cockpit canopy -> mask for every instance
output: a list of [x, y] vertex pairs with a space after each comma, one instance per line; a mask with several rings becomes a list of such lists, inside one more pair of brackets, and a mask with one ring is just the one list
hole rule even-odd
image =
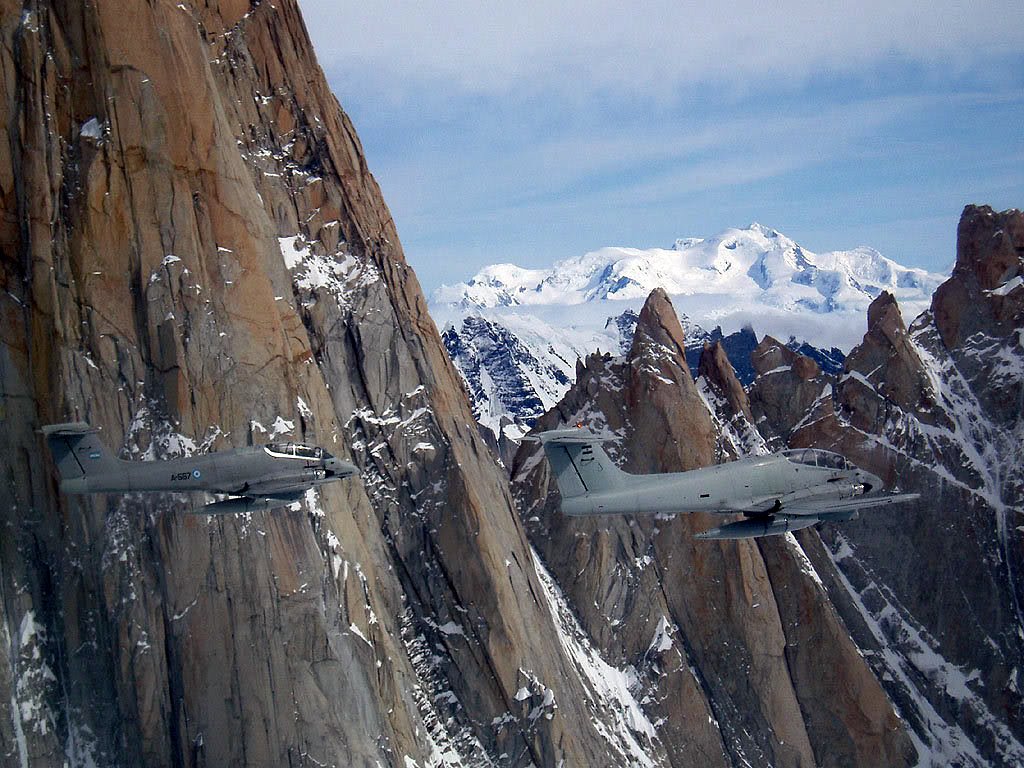
[[298, 443], [289, 442], [287, 443], [271, 443], [264, 446], [265, 450], [272, 455], [279, 457], [296, 458], [311, 460], [323, 460], [333, 458], [328, 452], [319, 447], [305, 445]]
[[855, 468], [846, 458], [838, 454], [825, 450], [809, 448], [805, 449], [792, 449], [781, 452], [789, 461], [798, 464], [841, 470], [850, 470]]

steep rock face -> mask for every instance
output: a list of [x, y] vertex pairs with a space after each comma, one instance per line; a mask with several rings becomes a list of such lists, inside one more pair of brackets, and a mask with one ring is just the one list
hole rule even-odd
[[935, 396], [923, 362], [909, 336], [896, 300], [891, 294], [884, 292], [873, 301], [868, 310], [868, 330], [862, 342], [847, 359], [847, 373], [841, 391], [841, 403], [845, 410], [854, 416], [853, 426], [866, 431], [879, 431], [889, 415], [884, 407], [880, 408], [875, 406], [892, 404], [903, 411], [915, 412], [926, 424], [942, 418], [940, 414], [934, 412]]
[[[914, 751], [884, 692], [849, 638], [795, 539], [783, 538], [761, 545], [752, 541], [711, 543], [695, 541], [692, 534], [711, 525], [711, 516], [568, 518], [557, 512], [558, 492], [535, 445], [523, 444], [513, 469], [513, 487], [521, 502], [530, 539], [575, 610], [582, 628], [616, 665], [633, 670], [638, 705], [655, 728], [667, 760], [674, 765], [910, 765]], [[693, 382], [683, 356], [683, 333], [665, 293], [654, 290], [642, 310], [628, 357], [591, 356], [578, 368], [577, 382], [557, 407], [539, 420], [537, 430], [579, 422], [608, 435], [607, 449], [626, 470], [637, 472], [684, 470], [714, 462], [722, 441], [705, 392], [720, 390], [709, 381], [733, 382], [736, 378], [724, 357], [708, 349], [703, 367], [710, 377]], [[728, 414], [728, 400], [722, 395], [723, 414]]]
[[717, 342], [710, 345], [705, 345], [698, 368], [698, 376], [706, 379], [717, 389], [722, 392], [732, 412], [744, 415], [747, 419], [751, 419], [750, 405], [747, 395], [735, 374], [722, 344]]
[[[579, 310], [566, 307], [564, 312], [573, 313], [574, 323], [568, 326], [560, 320], [554, 325], [532, 316], [506, 311], [466, 310], [448, 318], [442, 338], [451, 359], [466, 382], [475, 416], [484, 431], [484, 436], [508, 465], [523, 434], [531, 428], [539, 415], [548, 410], [565, 394], [573, 378], [576, 361], [602, 349], [626, 355], [632, 345], [638, 314], [631, 309], [605, 319], [601, 331], [585, 317], [575, 318]], [[734, 333], [724, 334], [720, 326], [708, 331], [683, 316], [678, 319], [685, 335], [686, 361], [691, 372], [697, 373], [704, 345], [720, 343], [740, 384], [748, 386], [756, 376], [749, 357], [758, 344], [756, 333], [749, 325]], [[838, 349], [824, 350], [791, 339], [787, 344], [816, 360], [825, 361], [831, 371], [842, 370], [843, 355]], [[550, 314], [546, 315], [549, 322], [557, 317]]]
[[732, 366], [721, 341], [705, 345], [698, 363], [698, 374], [696, 385], [712, 415], [718, 440], [716, 455], [718, 462], [746, 455], [766, 453], [767, 447], [764, 439], [754, 425], [749, 399]]
[[931, 309], [906, 329], [894, 303], [884, 293], [872, 305], [865, 342], [852, 352], [833, 397], [820, 399], [791, 438], [792, 445], [814, 445], [838, 450], [901, 490], [921, 492], [922, 500], [886, 514], [868, 514], [844, 527], [824, 530], [829, 556], [839, 566], [840, 581], [831, 592], [862, 647], [880, 650], [870, 658], [925, 748], [948, 760], [970, 765], [1015, 765], [1022, 761], [1022, 699], [1018, 683], [1022, 659], [1022, 537], [1017, 522], [1024, 506], [1020, 450], [1024, 436], [1020, 404], [1024, 394], [1024, 366], [1020, 236], [1024, 214], [968, 206], [960, 223], [957, 265], [950, 280], [937, 289]]
[[1024, 253], [1024, 217], [1016, 210], [997, 213], [987, 206], [967, 206], [958, 225], [957, 259], [952, 276], [936, 290], [931, 307], [937, 329], [946, 347], [951, 350], [960, 347], [974, 333], [980, 330], [991, 336], [991, 331], [1011, 331], [1019, 326], [1020, 297], [1008, 298], [1019, 287]]
[[698, 369], [703, 349], [706, 344], [720, 343], [734, 370], [735, 376], [744, 387], [753, 380], [754, 372], [750, 364], [750, 357], [758, 342], [755, 332], [751, 326], [745, 326], [738, 331], [725, 335], [720, 327], [716, 327], [709, 333], [696, 325], [682, 320], [687, 333], [687, 362], [693, 372]]
[[1014, 339], [1020, 344], [1024, 309], [1024, 214], [1016, 209], [999, 213], [986, 206], [967, 206], [958, 227], [957, 261], [951, 279], [937, 289], [931, 307], [935, 328], [945, 349], [989, 416], [996, 419], [1003, 428], [1014, 429], [1020, 410], [1007, 407], [1008, 403], [1020, 403], [1022, 374], [1019, 367], [1019, 354], [1015, 355]]
[[[667, 295], [662, 289], [654, 289], [642, 309], [629, 353], [625, 395], [631, 426], [649, 437], [633, 460], [640, 466], [681, 462], [688, 466], [704, 466], [714, 461], [708, 447], [714, 443], [713, 428], [685, 361], [685, 335]], [[679, 411], [679, 418], [685, 420], [680, 426], [689, 439], [680, 441], [678, 436], [658, 427], [665, 424], [673, 408]]]
[[[633, 731], [611, 716], [607, 691], [596, 687], [565, 633], [555, 594], [546, 588], [511, 504], [507, 483], [477, 433], [463, 388], [446, 355], [352, 127], [326, 86], [294, 2], [18, 3], [0, 2], [0, 251], [0, 375], [5, 440], [0, 447], [0, 750], [5, 762], [37, 765], [432, 764], [600, 764], [630, 748]], [[62, 497], [38, 426], [78, 417], [102, 428], [106, 441], [126, 458], [159, 458], [271, 439], [306, 439], [359, 464], [363, 478], [308, 494], [300, 508], [218, 519], [185, 515], [191, 501], [174, 495]]]
[[799, 424], [818, 399], [831, 393], [831, 379], [823, 374], [817, 363], [809, 357], [796, 353], [770, 336], [766, 336], [751, 355], [751, 363], [757, 374], [749, 390], [749, 400], [752, 417], [759, 430], [776, 448], [785, 444], [794, 428]]

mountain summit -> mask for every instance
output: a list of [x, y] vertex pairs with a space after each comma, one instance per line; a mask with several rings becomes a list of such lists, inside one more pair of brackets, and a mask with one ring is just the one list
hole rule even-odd
[[696, 365], [704, 343], [728, 338], [727, 349], [745, 349], [732, 362], [745, 385], [754, 377], [746, 357], [763, 335], [793, 340], [793, 346], [836, 373], [841, 370], [843, 352], [861, 341], [865, 312], [877, 297], [888, 294], [911, 318], [925, 310], [944, 276], [903, 266], [868, 247], [814, 254], [777, 230], [756, 223], [744, 229], [729, 229], [709, 238], [679, 238], [670, 249], [605, 248], [558, 262], [549, 269], [526, 269], [510, 264], [488, 265], [467, 282], [440, 288], [433, 294], [432, 315], [445, 327], [444, 344], [468, 385], [477, 419], [499, 439], [518, 440], [540, 412], [551, 407], [567, 390], [577, 362], [595, 350], [626, 351], [633, 335], [629, 323], [653, 289], [663, 290], [680, 309], [691, 367]]
[[711, 294], [722, 297], [729, 306], [753, 303], [790, 311], [821, 313], [849, 310], [864, 311], [872, 300], [886, 290], [902, 301], [926, 303], [945, 276], [903, 266], [868, 247], [815, 254], [776, 230], [755, 223], [744, 229], [729, 229], [709, 238], [681, 238], [669, 249], [604, 248], [558, 262], [549, 269], [526, 269], [506, 263], [485, 267], [467, 282], [439, 288], [432, 297], [436, 305], [485, 308], [560, 304], [571, 305], [606, 299], [642, 301], [654, 288], [661, 288], [671, 295]]

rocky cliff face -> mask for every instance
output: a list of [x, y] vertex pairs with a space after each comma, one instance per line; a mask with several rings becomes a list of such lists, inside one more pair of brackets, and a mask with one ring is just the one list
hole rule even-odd
[[[478, 436], [461, 382], [447, 358], [351, 124], [326, 87], [294, 1], [16, 3], [0, 2], [0, 247], [0, 375], [5, 439], [0, 448], [0, 755], [14, 765], [601, 765], [648, 754], [655, 736], [630, 716], [633, 699], [589, 644], [573, 634], [572, 615], [534, 560], [501, 471]], [[37, 428], [76, 417], [92, 422], [125, 458], [159, 458], [285, 437], [315, 442], [360, 465], [362, 480], [328, 486], [295, 509], [216, 519], [187, 515], [183, 498], [124, 495], [63, 498]]]
[[[536, 447], [524, 443], [512, 472], [532, 543], [576, 610], [583, 629], [616, 665], [631, 669], [636, 694], [669, 760], [676, 765], [908, 765], [914, 762], [914, 748], [884, 691], [854, 645], [796, 538], [707, 544], [693, 539], [693, 533], [711, 526], [711, 516], [687, 515], [670, 518], [567, 518], [557, 512], [557, 490]], [[680, 471], [715, 462], [745, 449], [726, 438], [750, 418], [746, 399], [719, 345], [706, 347], [696, 383], [685, 364], [682, 329], [664, 292], [654, 291], [641, 312], [632, 349], [626, 357], [592, 356], [578, 369], [577, 382], [560, 404], [540, 420], [538, 429], [579, 422], [608, 435], [610, 449], [622, 467], [635, 472]]]
[[[664, 294], [648, 301], [627, 356], [591, 356], [551, 421], [585, 421], [618, 437], [616, 457], [634, 472], [688, 468], [765, 448], [750, 419], [778, 422], [775, 439], [837, 446], [902, 487], [934, 489], [935, 503], [901, 518], [877, 516], [832, 535], [695, 546], [691, 534], [709, 519], [572, 521], [555, 513], [544, 462], [524, 452], [515, 475], [526, 516], [518, 515], [503, 472], [479, 437], [461, 380], [447, 358], [354, 131], [323, 80], [294, 2], [16, 3], [0, 0], [0, 409], [5, 439], [0, 447], [0, 752], [13, 765], [799, 765], [908, 765], [919, 752], [963, 761], [1020, 763], [1019, 474], [1003, 460], [1021, 445], [1020, 400], [1021, 216], [974, 209], [962, 227], [956, 282], [909, 331], [882, 299], [864, 346], [831, 396], [822, 397], [816, 372], [809, 418], [787, 421], [781, 398], [742, 396], [727, 361], [710, 346], [695, 383], [683, 358], [683, 332]], [[217, 519], [186, 514], [191, 502], [176, 495], [61, 497], [38, 427], [76, 417], [92, 422], [125, 458], [154, 459], [281, 438], [315, 442], [360, 465], [362, 478], [308, 494], [299, 508]]]
[[[618, 315], [607, 318], [601, 332], [574, 325], [555, 327], [534, 317], [497, 313], [481, 314], [479, 310], [456, 318], [445, 327], [442, 337], [447, 351], [469, 390], [474, 415], [484, 431], [484, 437], [509, 465], [521, 439], [534, 424], [539, 416], [555, 405], [567, 391], [573, 379], [575, 362], [603, 349], [626, 355], [632, 345], [638, 315], [630, 308]], [[709, 332], [684, 316], [678, 318], [685, 335], [687, 366], [697, 373], [705, 344], [719, 345], [728, 358], [736, 380], [745, 387], [752, 383], [757, 373], [750, 357], [759, 344], [754, 330], [748, 326], [726, 335], [719, 326]], [[833, 374], [842, 371], [844, 356], [839, 349], [823, 350], [791, 338], [784, 347], [811, 359]], [[577, 311], [566, 306], [566, 314]]]
[[[530, 538], [579, 611], [581, 622], [598, 643], [637, 669], [644, 701], [672, 702], [689, 682], [660, 666], [645, 673], [652, 649], [669, 645], [664, 632], [670, 628], [720, 734], [724, 762], [830, 761], [840, 764], [1016, 765], [1024, 761], [1021, 733], [1021, 541], [1019, 517], [1024, 511], [1020, 445], [1024, 444], [1024, 213], [968, 206], [960, 223], [957, 267], [936, 293], [931, 308], [908, 328], [892, 295], [883, 291], [869, 307], [867, 332], [838, 377], [823, 372], [817, 363], [767, 336], [750, 357], [757, 376], [747, 390], [740, 386], [720, 345], [705, 344], [693, 389], [678, 358], [682, 333], [671, 330], [670, 307], [658, 291], [651, 295], [627, 357], [589, 357], [568, 396], [538, 424], [583, 423], [607, 431], [620, 464], [634, 471], [681, 469], [784, 446], [815, 446], [840, 451], [899, 490], [921, 492], [921, 501], [891, 511], [862, 513], [860, 520], [751, 544], [694, 547], [690, 534], [711, 524], [697, 517], [632, 521], [568, 519], [553, 513], [558, 496], [534, 450], [523, 448], [514, 471], [514, 488], [528, 511]], [[785, 637], [786, 673], [773, 678], [771, 663], [757, 657], [773, 648], [773, 629], [745, 610], [754, 605], [774, 613]], [[784, 740], [793, 752], [774, 751], [779, 727], [772, 714], [785, 710], [787, 694], [799, 703], [803, 741], [791, 729]], [[728, 679], [735, 669], [749, 670], [748, 679], [774, 679], [769, 697], [752, 684], [739, 695]], [[663, 744], [692, 744], [696, 735], [662, 728]], [[707, 655], [710, 646], [728, 658], [728, 670]], [[654, 635], [650, 635], [651, 616], [663, 617]], [[864, 729], [864, 712], [874, 713], [873, 727]], [[694, 622], [695, 609], [712, 612]], [[698, 729], [704, 745], [714, 737]]]
[[761, 434], [776, 448], [785, 446], [794, 428], [804, 420], [820, 398], [830, 396], [834, 379], [824, 374], [818, 364], [811, 358], [795, 352], [768, 335], [761, 342], [751, 355], [751, 363], [757, 374], [748, 392], [752, 417]]
[[869, 657], [926, 749], [949, 760], [971, 765], [1015, 765], [1024, 760], [1021, 738], [1022, 700], [1018, 682], [1022, 660], [1021, 569], [1022, 542], [1019, 519], [1024, 510], [1021, 452], [1024, 436], [1021, 404], [1024, 397], [1024, 290], [1020, 276], [1024, 262], [1024, 213], [968, 206], [959, 226], [957, 262], [952, 277], [937, 290], [930, 309], [907, 328], [891, 295], [881, 294], [870, 307], [865, 341], [852, 352], [832, 396], [820, 398], [790, 438], [792, 444], [837, 448], [899, 489], [922, 492], [921, 501], [893, 514], [868, 514], [847, 526], [823, 529], [829, 557], [839, 567], [840, 583], [831, 591], [850, 627], [859, 627], [858, 642], [877, 651]]

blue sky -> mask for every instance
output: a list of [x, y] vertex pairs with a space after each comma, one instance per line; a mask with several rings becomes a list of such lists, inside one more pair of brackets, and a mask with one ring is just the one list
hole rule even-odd
[[1002, 208], [1024, 207], [1024, 2], [861, 2], [852, 15], [844, 2], [731, 3], [726, 17], [720, 6], [658, 2], [637, 6], [601, 1], [556, 3], [350, 2], [299, 0], [319, 58], [342, 107], [350, 114], [395, 220], [408, 258], [426, 289], [468, 278], [485, 264], [507, 261], [534, 268], [606, 245], [668, 246], [678, 237], [707, 235], [756, 221], [780, 230], [815, 252], [870, 244], [897, 261], [940, 272], [954, 260], [956, 223], [963, 205], [974, 201]]

